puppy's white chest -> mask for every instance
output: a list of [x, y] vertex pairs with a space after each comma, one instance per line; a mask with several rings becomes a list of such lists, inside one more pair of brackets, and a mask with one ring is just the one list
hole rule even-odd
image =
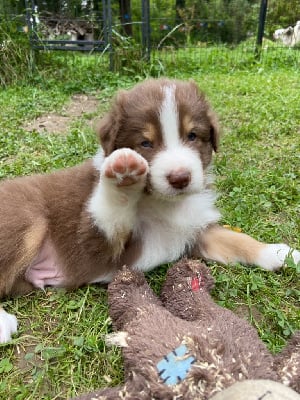
[[137, 224], [134, 230], [133, 234], [142, 241], [142, 250], [140, 256], [132, 266], [140, 270], [147, 271], [161, 264], [174, 261], [181, 257], [186, 251], [193, 246], [198, 234], [210, 224], [217, 222], [219, 218], [219, 213], [214, 206], [214, 194], [209, 191], [205, 191], [200, 194], [194, 194], [175, 201], [168, 201], [150, 198], [144, 198], [139, 207]]
[[175, 227], [155, 218], [151, 221], [145, 221], [139, 225], [135, 236], [142, 238], [142, 251], [140, 256], [133, 265], [134, 268], [145, 271], [153, 269], [154, 267], [164, 263], [171, 262], [177, 259], [184, 253], [189, 242], [194, 244], [193, 235], [188, 234], [191, 232], [182, 232], [180, 233], [175, 231]]

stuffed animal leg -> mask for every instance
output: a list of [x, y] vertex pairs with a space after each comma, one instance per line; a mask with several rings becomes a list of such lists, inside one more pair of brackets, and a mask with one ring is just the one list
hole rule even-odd
[[[273, 357], [265, 345], [260, 339], [255, 329], [245, 320], [237, 316], [231, 311], [216, 304], [210, 295], [210, 290], [214, 287], [214, 282], [209, 270], [206, 266], [198, 261], [194, 260], [183, 259], [174, 265], [167, 273], [166, 280], [161, 293], [161, 298], [165, 307], [174, 315], [188, 321], [192, 321], [198, 330], [199, 334], [205, 334], [208, 341], [211, 339], [216, 343], [214, 347], [223, 346], [223, 351], [218, 353], [220, 360], [220, 366], [226, 366], [226, 370], [233, 376], [235, 380], [263, 378], [277, 380], [277, 375], [273, 368]], [[210, 351], [216, 351], [212, 347]]]
[[275, 356], [275, 363], [274, 368], [278, 375], [281, 382], [295, 390], [300, 393], [300, 332], [297, 332], [288, 342], [288, 343], [284, 350]]
[[[166, 281], [162, 289], [161, 300], [157, 298], [149, 287], [142, 273], [124, 267], [117, 275], [108, 288], [109, 306], [113, 327], [119, 331], [109, 337], [110, 342], [122, 347], [125, 371], [125, 383], [122, 387], [105, 389], [87, 394], [76, 399], [85, 400], [99, 399], [106, 400], [173, 400], [177, 398], [188, 400], [207, 400], [217, 396], [215, 400], [258, 400], [257, 393], [260, 384], [251, 387], [245, 382], [261, 382], [262, 379], [272, 383], [278, 381], [283, 383], [273, 386], [273, 394], [281, 394], [287, 385], [299, 391], [300, 374], [299, 367], [299, 333], [292, 339], [287, 347], [281, 354], [274, 357], [262, 342], [254, 328], [246, 321], [238, 317], [234, 313], [215, 304], [209, 293], [213, 285], [213, 280], [207, 267], [197, 261], [184, 259], [177, 263], [168, 271]], [[298, 400], [299, 395], [291, 389], [286, 390], [295, 397], [282, 397], [282, 400]], [[240, 388], [247, 385], [247, 390], [240, 396]], [[279, 395], [269, 399], [279, 400]]]

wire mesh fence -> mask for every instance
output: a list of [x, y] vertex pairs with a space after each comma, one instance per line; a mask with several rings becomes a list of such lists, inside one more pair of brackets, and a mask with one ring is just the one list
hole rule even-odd
[[[285, 31], [290, 24], [293, 30], [293, 37], [300, 42], [300, 24], [298, 34], [296, 29], [297, 21], [300, 17], [300, 1], [291, 0], [287, 6], [286, 1], [276, 0], [265, 1], [266, 9], [266, 19], [262, 33], [264, 38], [262, 43], [261, 52], [257, 54], [257, 38], [262, 0], [202, 0], [194, 1], [190, 0], [164, 1], [153, 0], [149, 4], [149, 28], [151, 51], [151, 62], [153, 68], [163, 67], [165, 72], [167, 67], [187, 69], [187, 60], [194, 67], [205, 65], [217, 66], [225, 68], [254, 62], [258, 59], [273, 63], [284, 61], [299, 65], [300, 55], [299, 48], [296, 43], [284, 42], [285, 32], [282, 37], [274, 38], [274, 32], [279, 29]], [[112, 30], [113, 34], [113, 48], [115, 59], [115, 67], [127, 70], [135, 59], [143, 56], [143, 52], [138, 54], [137, 47], [143, 44], [143, 36], [142, 27], [144, 22], [142, 12], [142, 1], [135, 1], [131, 0], [131, 14], [129, 19], [132, 26], [131, 36], [127, 36], [119, 22], [118, 9], [114, 9]], [[124, 45], [127, 49], [124, 54]]]
[[[18, 22], [17, 30], [27, 32], [31, 39], [34, 32], [34, 48], [54, 50], [57, 43], [65, 49], [94, 54], [96, 50], [100, 51], [95, 60], [102, 59], [107, 68], [122, 72], [130, 72], [145, 68], [153, 68], [154, 75], [159, 70], [166, 74], [168, 68], [188, 68], [186, 60], [195, 68], [205, 65], [230, 67], [255, 62], [257, 46], [257, 37], [261, 0], [117, 0], [55, 0], [48, 2], [41, 0], [0, 0], [0, 40], [2, 51], [6, 42], [1, 37], [1, 29], [13, 20]], [[273, 63], [284, 58], [289, 62], [299, 64], [300, 53], [299, 49], [300, 37], [300, 0], [265, 0], [267, 11], [260, 57], [266, 59], [271, 58]], [[39, 40], [43, 45], [37, 47]]]

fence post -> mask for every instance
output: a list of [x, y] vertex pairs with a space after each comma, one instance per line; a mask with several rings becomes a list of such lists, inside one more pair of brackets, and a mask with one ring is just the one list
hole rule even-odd
[[111, 0], [102, 0], [103, 13], [104, 35], [105, 42], [108, 47], [109, 55], [109, 67], [110, 71], [114, 71], [114, 52], [112, 42], [112, 17]]
[[150, 21], [150, 5], [149, 0], [142, 0], [142, 41], [143, 55], [147, 61], [150, 61], [151, 49], [151, 42]]
[[267, 12], [268, 0], [261, 0], [259, 16], [258, 27], [257, 37], [256, 44], [255, 53], [256, 57], [259, 57], [261, 52], [262, 45], [264, 32], [266, 17]]

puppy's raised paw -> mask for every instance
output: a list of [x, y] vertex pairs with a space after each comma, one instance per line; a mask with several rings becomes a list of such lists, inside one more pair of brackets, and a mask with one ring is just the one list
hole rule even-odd
[[115, 151], [109, 156], [105, 160], [102, 167], [102, 171], [105, 177], [116, 181], [117, 186], [130, 186], [138, 182], [144, 182], [149, 169], [147, 161], [143, 157], [133, 150], [128, 148], [123, 148]]

